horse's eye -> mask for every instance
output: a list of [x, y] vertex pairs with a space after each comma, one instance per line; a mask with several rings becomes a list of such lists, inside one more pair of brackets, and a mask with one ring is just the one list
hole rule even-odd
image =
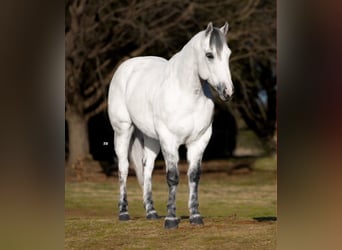
[[212, 59], [214, 58], [214, 56], [211, 52], [207, 52], [206, 55], [207, 58]]

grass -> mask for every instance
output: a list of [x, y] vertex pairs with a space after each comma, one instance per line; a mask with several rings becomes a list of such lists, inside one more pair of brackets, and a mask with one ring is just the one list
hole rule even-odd
[[[128, 193], [129, 209], [132, 220], [127, 222], [118, 222], [117, 215], [118, 181], [111, 177], [107, 181], [90, 183], [85, 182], [65, 183], [65, 249], [72, 249], [276, 249], [276, 222], [256, 222], [252, 217], [259, 217], [276, 216], [276, 170], [274, 158], [264, 158], [255, 162], [253, 171], [247, 174], [235, 175], [228, 175], [225, 171], [208, 173], [204, 173], [201, 178], [199, 192], [200, 211], [204, 219], [205, 226], [191, 226], [188, 221], [188, 211], [187, 207], [188, 191], [185, 169], [181, 170], [181, 178], [177, 195], [177, 215], [182, 218], [178, 230], [165, 230], [163, 227], [164, 219], [149, 221], [145, 219], [145, 213], [143, 208], [140, 188], [134, 175], [128, 178]], [[153, 191], [155, 206], [160, 215], [165, 216], [168, 189], [163, 171], [156, 171], [153, 178]]]

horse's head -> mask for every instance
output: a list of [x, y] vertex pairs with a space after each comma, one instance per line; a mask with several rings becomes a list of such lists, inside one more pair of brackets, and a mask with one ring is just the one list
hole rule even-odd
[[210, 21], [205, 31], [202, 32], [200, 46], [199, 50], [197, 54], [199, 63], [198, 66], [199, 75], [203, 80], [207, 80], [210, 85], [216, 90], [220, 98], [224, 101], [228, 101], [233, 93], [233, 85], [230, 72], [229, 65], [229, 57], [231, 52], [227, 45], [225, 36], [226, 36], [228, 29], [228, 24], [226, 21], [225, 25], [220, 28], [214, 28]]

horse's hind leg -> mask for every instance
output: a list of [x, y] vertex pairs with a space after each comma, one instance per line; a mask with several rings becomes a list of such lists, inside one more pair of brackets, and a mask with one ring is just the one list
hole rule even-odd
[[119, 206], [119, 220], [129, 220], [130, 218], [128, 212], [128, 207], [127, 196], [126, 185], [128, 173], [129, 166], [128, 157], [128, 153], [130, 142], [131, 137], [133, 130], [132, 124], [128, 123], [121, 123], [119, 128], [115, 129], [114, 139], [115, 151], [118, 158], [119, 178], [120, 187]]
[[203, 154], [211, 135], [211, 126], [200, 139], [191, 143], [187, 145], [187, 157], [189, 164], [188, 174], [189, 194], [189, 200], [188, 204], [190, 213], [190, 223], [194, 225], [200, 225], [204, 223], [198, 209], [199, 205], [198, 198], [198, 187], [200, 178], [201, 170], [201, 163]]
[[158, 219], [159, 217], [153, 205], [152, 192], [152, 173], [154, 166], [155, 160], [160, 150], [160, 146], [158, 141], [149, 137], [145, 136], [144, 137], [144, 161], [143, 159], [144, 165], [144, 181], [143, 194], [144, 204], [146, 211], [146, 218], [149, 219]]

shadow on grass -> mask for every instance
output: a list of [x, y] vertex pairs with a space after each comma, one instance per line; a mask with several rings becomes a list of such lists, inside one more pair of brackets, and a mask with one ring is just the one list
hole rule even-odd
[[273, 216], [267, 216], [265, 217], [254, 217], [253, 219], [259, 222], [264, 222], [273, 221], [277, 221], [277, 217]]

